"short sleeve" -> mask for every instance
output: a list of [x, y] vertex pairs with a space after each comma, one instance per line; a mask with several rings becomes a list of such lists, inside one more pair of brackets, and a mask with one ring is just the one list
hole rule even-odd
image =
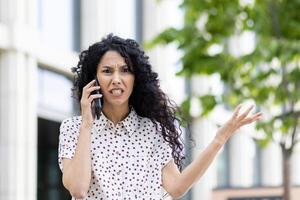
[[61, 170], [62, 171], [63, 171], [62, 158], [67, 158], [72, 159], [74, 156], [77, 143], [77, 141], [79, 133], [79, 123], [73, 118], [69, 118], [62, 121], [60, 128], [59, 140], [58, 153], [58, 163]]

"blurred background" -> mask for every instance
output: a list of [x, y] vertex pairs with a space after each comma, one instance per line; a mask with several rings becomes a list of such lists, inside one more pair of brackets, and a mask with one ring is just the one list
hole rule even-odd
[[300, 150], [299, 146], [300, 86], [300, 24], [300, 4], [298, 0], [283, 1], [226, 0], [222, 1], [194, 0], [24, 0], [0, 0], [0, 200], [62, 200], [71, 199], [68, 193], [63, 187], [57, 161], [59, 127], [62, 120], [79, 113], [78, 104], [70, 97], [73, 77], [70, 68], [77, 64], [79, 52], [108, 34], [113, 33], [125, 38], [133, 38], [145, 47], [154, 70], [158, 72], [162, 88], [183, 110], [188, 122], [184, 130], [192, 135], [194, 143], [185, 135], [186, 166], [212, 141], [216, 131], [230, 116], [234, 107], [239, 103], [256, 104], [256, 110], [264, 112], [264, 118], [260, 123], [243, 128], [224, 146], [207, 172], [182, 199], [187, 200], [300, 200]]

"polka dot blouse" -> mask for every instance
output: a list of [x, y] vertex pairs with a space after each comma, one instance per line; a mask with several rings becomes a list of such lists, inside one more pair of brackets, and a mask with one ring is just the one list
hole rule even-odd
[[[132, 108], [129, 114], [123, 121], [119, 122], [116, 126], [102, 114], [99, 119], [94, 121], [91, 136], [91, 162], [92, 176], [89, 190], [84, 200], [122, 200], [137, 199], [158, 200], [163, 199], [164, 194], [166, 193], [162, 187], [162, 168], [172, 159], [171, 149], [164, 140], [160, 132], [156, 130], [155, 125], [150, 119], [138, 116], [133, 108]], [[59, 153], [58, 158], [60, 170], [63, 170], [62, 162], [62, 158], [73, 158], [75, 151], [81, 123], [81, 116], [77, 116], [63, 120], [60, 128], [59, 145]]]

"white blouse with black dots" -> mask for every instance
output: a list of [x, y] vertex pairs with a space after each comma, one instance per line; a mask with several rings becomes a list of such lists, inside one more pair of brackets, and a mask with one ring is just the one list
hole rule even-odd
[[[166, 193], [162, 186], [162, 168], [172, 159], [171, 149], [164, 140], [161, 133], [157, 131], [154, 123], [148, 118], [138, 116], [132, 107], [129, 114], [123, 121], [119, 122], [116, 126], [101, 113], [100, 119], [94, 121], [93, 128], [91, 134], [91, 161], [92, 176], [89, 190], [84, 200], [123, 200], [136, 199], [161, 200]], [[81, 116], [74, 116], [63, 121], [60, 128], [58, 161], [60, 169], [62, 170], [62, 158], [73, 158], [75, 151], [81, 123]]]

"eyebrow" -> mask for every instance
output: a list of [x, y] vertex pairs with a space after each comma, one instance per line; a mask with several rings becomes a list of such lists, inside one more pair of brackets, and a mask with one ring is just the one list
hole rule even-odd
[[[112, 66], [106, 65], [102, 65], [102, 68], [114, 68]], [[124, 65], [119, 66], [119, 68], [124, 67], [130, 67], [126, 64], [122, 64]]]

